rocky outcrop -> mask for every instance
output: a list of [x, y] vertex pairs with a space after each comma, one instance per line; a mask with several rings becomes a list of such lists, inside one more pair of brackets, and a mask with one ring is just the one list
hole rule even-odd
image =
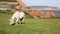
[[47, 13], [40, 11], [29, 11], [28, 13], [35, 18], [50, 18], [55, 17], [55, 13], [53, 12], [45, 12]]
[[17, 0], [17, 1], [19, 5], [22, 9], [26, 9], [26, 5], [21, 1], [23, 0]]
[[55, 17], [55, 13], [53, 12], [46, 12], [45, 14], [45, 18], [48, 18]]

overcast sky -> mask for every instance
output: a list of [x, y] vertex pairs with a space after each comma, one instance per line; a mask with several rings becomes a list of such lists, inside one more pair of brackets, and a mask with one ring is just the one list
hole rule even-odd
[[24, 3], [28, 6], [60, 6], [60, 0], [23, 0]]

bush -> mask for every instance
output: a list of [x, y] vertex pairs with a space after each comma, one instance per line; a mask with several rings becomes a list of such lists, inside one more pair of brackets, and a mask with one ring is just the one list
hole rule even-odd
[[12, 14], [12, 11], [11, 10], [7, 10], [3, 11], [5, 10], [0, 10], [0, 13], [11, 14]]

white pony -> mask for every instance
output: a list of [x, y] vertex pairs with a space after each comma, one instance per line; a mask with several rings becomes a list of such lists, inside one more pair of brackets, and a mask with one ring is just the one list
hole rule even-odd
[[20, 23], [19, 22], [19, 19], [21, 24], [24, 22], [25, 14], [23, 11], [16, 11], [12, 16], [10, 20], [10, 25], [13, 25], [14, 23], [15, 17], [16, 19], [16, 24]]

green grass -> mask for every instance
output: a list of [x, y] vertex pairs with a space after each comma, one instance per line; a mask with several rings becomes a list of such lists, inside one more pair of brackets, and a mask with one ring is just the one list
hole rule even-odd
[[33, 19], [29, 18], [26, 18], [25, 20], [25, 24], [20, 24], [16, 26], [10, 26], [9, 24], [9, 20], [11, 16], [11, 14], [6, 14], [0, 13], [0, 34], [60, 34], [60, 19], [54, 18], [56, 19], [35, 19], [31, 18]]

